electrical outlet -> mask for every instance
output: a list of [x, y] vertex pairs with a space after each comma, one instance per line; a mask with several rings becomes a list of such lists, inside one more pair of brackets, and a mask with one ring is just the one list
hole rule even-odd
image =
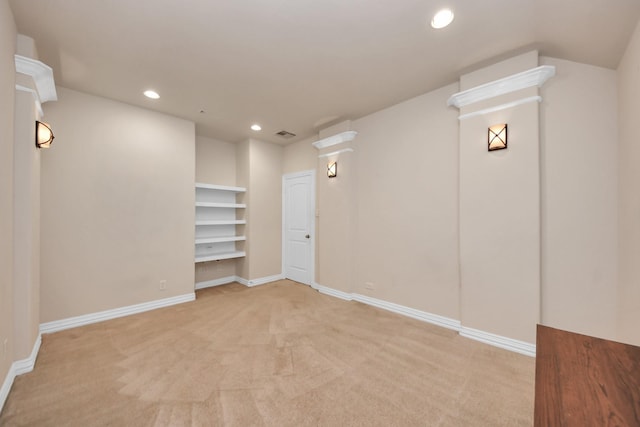
[[375, 289], [375, 285], [371, 282], [365, 282], [364, 287], [365, 289], [369, 290], [373, 290]]
[[159, 290], [162, 291], [166, 290], [167, 288], [167, 281], [165, 280], [160, 280], [159, 285]]

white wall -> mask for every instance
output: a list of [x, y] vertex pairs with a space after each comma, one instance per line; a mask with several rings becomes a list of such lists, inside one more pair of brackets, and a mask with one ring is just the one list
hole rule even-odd
[[618, 319], [618, 338], [622, 341], [640, 346], [640, 264], [637, 259], [640, 252], [640, 146], [638, 136], [640, 132], [640, 22], [632, 37], [618, 69], [618, 124], [620, 139], [618, 164], [619, 194], [619, 258]]
[[[14, 187], [14, 333], [15, 340], [14, 357], [17, 360], [28, 358], [39, 333], [40, 267], [40, 150], [35, 145], [35, 120], [39, 119], [33, 94], [23, 91], [16, 91], [15, 106]], [[29, 78], [32, 89], [36, 89], [33, 81]]]
[[318, 139], [313, 137], [285, 146], [283, 149], [283, 169], [282, 173], [285, 174], [315, 169], [317, 167], [318, 153], [317, 149], [311, 144]]
[[[353, 152], [346, 152], [328, 157], [318, 158], [318, 154], [326, 154], [334, 152], [338, 149], [352, 148], [354, 144], [350, 143], [325, 148], [316, 154], [317, 169], [316, 184], [317, 192], [316, 219], [317, 231], [315, 237], [317, 252], [316, 258], [318, 263], [315, 270], [318, 284], [345, 292], [351, 292], [355, 290], [355, 279], [357, 272], [355, 259], [357, 252], [355, 252], [357, 236], [357, 203], [359, 199], [357, 195], [357, 175], [358, 171], [357, 154]], [[331, 179], [327, 177], [327, 163], [337, 161], [337, 176]]]
[[[557, 66], [557, 74], [542, 87], [542, 104], [535, 103], [466, 121], [458, 136], [457, 110], [445, 107], [448, 97], [459, 89], [455, 84], [415, 98], [352, 122], [352, 128], [359, 133], [352, 145], [356, 152], [338, 155], [339, 179], [326, 179], [326, 159], [317, 160], [319, 214], [317, 280], [322, 285], [348, 292], [355, 292], [463, 321], [462, 325], [533, 343], [538, 320], [548, 325], [615, 339], [617, 233], [616, 118], [616, 76], [614, 71], [545, 57], [540, 62]], [[539, 65], [536, 51], [465, 75], [460, 90]], [[285, 148], [285, 173], [307, 169], [317, 156], [307, 141]], [[487, 127], [502, 121], [509, 123], [510, 147], [506, 151], [489, 153], [486, 147]], [[498, 103], [538, 93], [535, 88], [494, 100]], [[458, 256], [458, 232], [466, 251], [461, 265]], [[458, 198], [464, 223], [458, 228]], [[459, 171], [465, 182], [458, 188]], [[458, 268], [463, 269], [463, 279], [458, 277]], [[614, 144], [602, 144], [607, 138]], [[350, 223], [356, 230], [350, 235]]]
[[196, 182], [215, 184], [219, 185], [236, 186], [236, 144], [226, 142], [197, 135], [195, 149], [195, 166]]
[[249, 162], [250, 168], [249, 172], [250, 176], [248, 191], [250, 196], [247, 220], [250, 226], [246, 244], [249, 246], [251, 255], [249, 276], [244, 279], [258, 279], [281, 274], [282, 266], [281, 254], [282, 226], [282, 169], [283, 147], [279, 145], [251, 139], [249, 147], [250, 158]]
[[552, 58], [541, 58], [541, 64], [556, 66], [556, 75], [543, 86], [541, 93], [543, 100], [540, 113], [541, 128], [542, 212], [542, 323], [554, 327], [599, 337], [612, 338], [616, 337], [617, 271], [618, 178], [617, 174], [618, 146], [616, 71]]
[[281, 254], [282, 226], [282, 190], [283, 146], [252, 139], [237, 143], [236, 152], [236, 171], [237, 185], [248, 189], [238, 201], [248, 204], [244, 214], [247, 221], [247, 226], [239, 226], [246, 236], [247, 240], [238, 246], [246, 251], [247, 257], [237, 259], [237, 275], [246, 280], [262, 279], [268, 277], [281, 274], [282, 266]]
[[[540, 271], [540, 221], [538, 103], [528, 103], [460, 121], [460, 253], [461, 287], [460, 309], [462, 326], [530, 343], [535, 343], [536, 324], [539, 320]], [[535, 50], [462, 76], [460, 89], [464, 90], [504, 77], [506, 73], [511, 74], [538, 66], [538, 56]], [[530, 88], [462, 108], [460, 113], [466, 114], [478, 109], [499, 105], [514, 98], [520, 99], [537, 95], [537, 88]], [[504, 123], [508, 124], [508, 149], [488, 152], [488, 127]]]
[[[59, 102], [45, 105], [45, 113], [56, 134], [55, 146], [42, 154], [41, 321], [45, 322], [194, 292], [194, 236], [195, 126], [191, 122], [63, 88], [58, 88]], [[166, 291], [159, 290], [160, 280], [166, 280]]]
[[[0, 383], [2, 383], [13, 361], [13, 242], [13, 171], [14, 121], [15, 75], [15, 63], [14, 59], [16, 40], [16, 29], [12, 13], [7, 0], [0, 0], [0, 237], [0, 293]], [[5, 339], [7, 343], [7, 348], [5, 353], [4, 346]]]
[[[458, 84], [453, 84], [388, 108], [353, 122], [353, 128], [359, 132], [355, 140], [355, 155], [357, 159], [357, 184], [353, 195], [356, 199], [357, 209], [355, 250], [356, 272], [353, 290], [359, 293], [451, 318], [458, 318], [459, 277], [458, 272], [458, 150], [457, 110], [446, 108], [447, 98], [458, 90]], [[372, 290], [365, 287], [366, 282], [374, 284]]]
[[[195, 166], [196, 182], [230, 186], [236, 186], [236, 145], [231, 143], [200, 136], [197, 136], [195, 150]], [[195, 264], [195, 282], [200, 283], [236, 275], [236, 259], [215, 261]]]

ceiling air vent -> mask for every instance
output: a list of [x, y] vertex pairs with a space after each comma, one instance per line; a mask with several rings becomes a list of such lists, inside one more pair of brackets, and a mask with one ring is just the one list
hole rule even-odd
[[277, 135], [285, 139], [289, 139], [295, 137], [296, 135], [296, 134], [289, 132], [285, 130], [282, 130], [278, 132], [274, 135]]

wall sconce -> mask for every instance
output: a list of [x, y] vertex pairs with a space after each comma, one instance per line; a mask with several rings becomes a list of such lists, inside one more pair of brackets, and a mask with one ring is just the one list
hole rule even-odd
[[488, 151], [498, 150], [507, 148], [507, 124], [500, 124], [489, 127], [488, 132]]
[[35, 142], [37, 148], [49, 148], [52, 142], [53, 142], [54, 136], [52, 131], [48, 124], [39, 121], [35, 121], [36, 125]]
[[329, 178], [333, 178], [337, 177], [337, 162], [332, 162], [327, 165], [327, 175]]

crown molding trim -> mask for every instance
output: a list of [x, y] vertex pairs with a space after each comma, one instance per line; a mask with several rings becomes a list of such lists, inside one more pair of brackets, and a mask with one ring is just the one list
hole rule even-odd
[[38, 98], [41, 103], [57, 100], [57, 96], [52, 68], [40, 61], [16, 54], [15, 57], [15, 62], [16, 72], [24, 74], [32, 77], [36, 87]]
[[506, 109], [526, 104], [533, 102], [542, 102], [542, 96], [532, 96], [534, 97], [529, 97], [519, 100], [480, 110], [470, 113], [464, 114], [459, 116], [459, 120], [463, 120], [474, 117], [482, 115], [488, 114]]
[[353, 131], [346, 131], [317, 141], [311, 144], [318, 149], [321, 149], [346, 142], [352, 141], [359, 132]]
[[324, 154], [319, 155], [318, 158], [325, 158], [337, 155], [344, 153], [350, 152], [354, 152], [355, 151], [351, 148], [347, 148], [339, 150]]
[[472, 88], [452, 95], [448, 100], [447, 105], [459, 108], [502, 95], [535, 86], [540, 87], [550, 78], [555, 75], [555, 66], [544, 65], [481, 85]]

